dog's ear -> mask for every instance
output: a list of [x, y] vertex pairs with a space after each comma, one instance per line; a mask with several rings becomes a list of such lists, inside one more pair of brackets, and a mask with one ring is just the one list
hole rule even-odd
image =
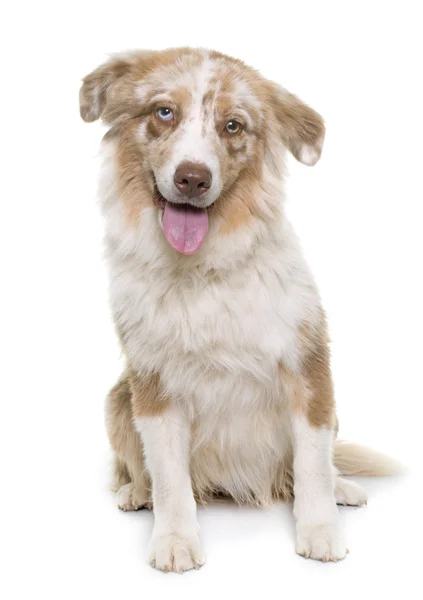
[[130, 63], [121, 58], [117, 57], [105, 63], [86, 76], [83, 80], [79, 95], [80, 105], [80, 112], [82, 119], [86, 122], [92, 122], [100, 118], [105, 108], [109, 89], [118, 79], [127, 73], [130, 67]]
[[121, 87], [116, 84], [126, 81], [131, 73], [136, 77], [142, 78], [146, 65], [154, 52], [150, 51], [138, 51], [128, 54], [116, 55], [89, 74], [83, 79], [83, 83], [80, 89], [79, 100], [80, 98], [80, 112], [82, 119], [86, 122], [93, 122], [101, 117], [105, 118], [106, 107], [110, 99], [113, 95], [113, 91]]
[[268, 93], [268, 98], [280, 128], [280, 132], [284, 143], [288, 148], [297, 160], [308, 166], [314, 165], [319, 159], [321, 155], [325, 134], [325, 126], [322, 117], [315, 111], [300, 100], [294, 95], [288, 92], [273, 82], [269, 82]]

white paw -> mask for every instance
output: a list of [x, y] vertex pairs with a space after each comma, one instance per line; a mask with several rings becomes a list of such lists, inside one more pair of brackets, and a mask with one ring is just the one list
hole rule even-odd
[[201, 543], [197, 534], [189, 535], [185, 535], [177, 533], [160, 536], [154, 536], [150, 548], [150, 554], [149, 563], [155, 568], [167, 572], [172, 571], [180, 573], [193, 569], [199, 569], [205, 562], [205, 557], [201, 547]]
[[143, 507], [148, 505], [148, 495], [146, 490], [142, 488], [137, 488], [133, 482], [123, 485], [118, 491], [116, 495], [118, 507], [124, 511], [135, 511]]
[[347, 480], [340, 477], [336, 477], [335, 496], [337, 504], [352, 506], [362, 506], [367, 504], [368, 497], [366, 491], [359, 485], [352, 481]]
[[346, 548], [341, 529], [338, 522], [312, 526], [297, 526], [297, 531], [296, 552], [302, 556], [325, 562], [331, 561], [335, 562], [344, 558], [348, 552]]

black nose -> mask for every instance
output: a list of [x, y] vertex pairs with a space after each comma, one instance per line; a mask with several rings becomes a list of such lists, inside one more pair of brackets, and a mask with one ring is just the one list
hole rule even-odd
[[184, 162], [179, 165], [174, 174], [174, 182], [179, 191], [190, 198], [201, 195], [207, 191], [210, 187], [212, 178], [211, 173], [205, 165], [188, 162]]

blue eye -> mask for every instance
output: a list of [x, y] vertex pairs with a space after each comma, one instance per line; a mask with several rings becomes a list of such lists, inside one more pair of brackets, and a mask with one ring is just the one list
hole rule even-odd
[[170, 108], [166, 107], [160, 107], [156, 112], [159, 118], [164, 121], [169, 121], [173, 119], [174, 118], [174, 114], [172, 110]]

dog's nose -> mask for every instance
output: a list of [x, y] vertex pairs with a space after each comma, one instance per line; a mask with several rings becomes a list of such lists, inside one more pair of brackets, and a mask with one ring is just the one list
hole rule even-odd
[[175, 172], [174, 179], [175, 186], [185, 195], [191, 198], [205, 193], [210, 187], [212, 178], [210, 170], [205, 165], [188, 162], [184, 162], [178, 166]]

